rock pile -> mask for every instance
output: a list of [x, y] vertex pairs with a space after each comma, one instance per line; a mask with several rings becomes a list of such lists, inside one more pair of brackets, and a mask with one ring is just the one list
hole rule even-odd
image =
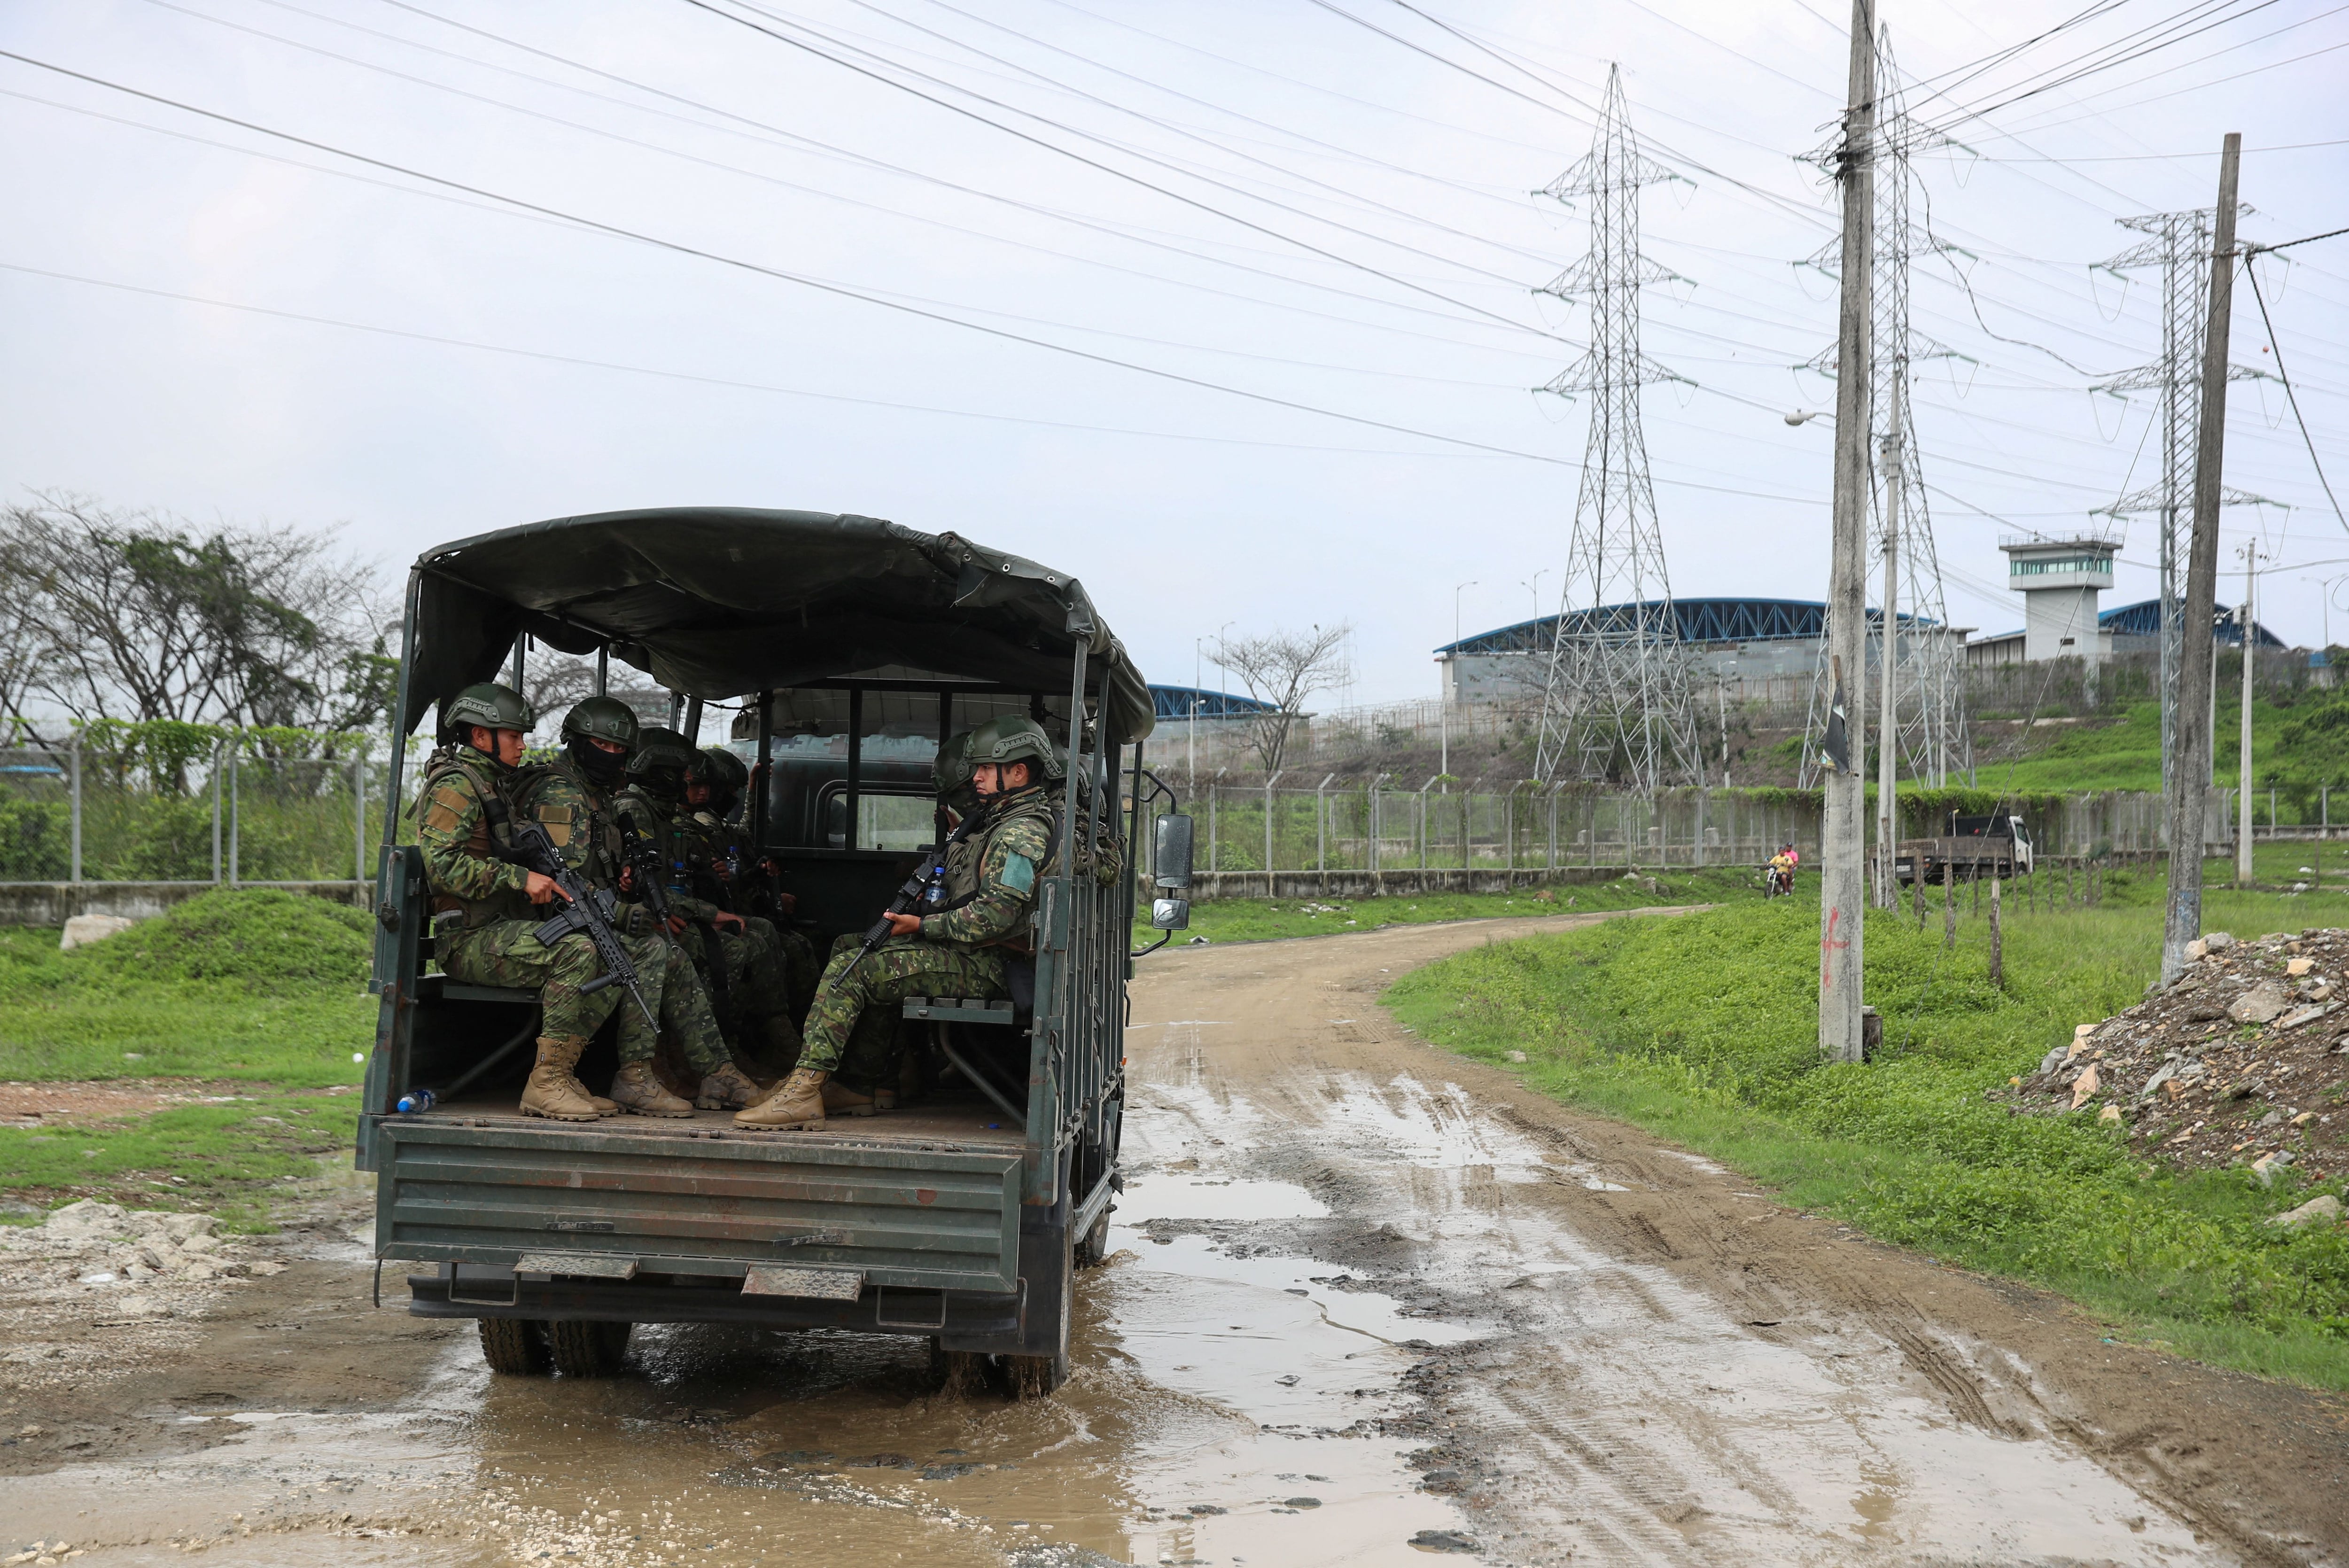
[[2057, 1115], [2093, 1110], [2102, 1121], [2122, 1123], [2134, 1145], [2181, 1171], [2246, 1165], [2265, 1181], [2287, 1165], [2313, 1182], [2349, 1171], [2349, 931], [2313, 928], [2242, 943], [2218, 932], [2190, 945], [2189, 968], [2177, 983], [2101, 1024], [2080, 1026], [2073, 1042], [2050, 1051], [2033, 1072], [1990, 1093], [2019, 1114]]
[[155, 1282], [198, 1284], [214, 1279], [281, 1273], [285, 1265], [274, 1262], [248, 1262], [243, 1250], [219, 1234], [217, 1219], [205, 1213], [128, 1210], [115, 1204], [86, 1200], [52, 1211], [39, 1227], [0, 1229], [0, 1253], [66, 1265], [77, 1283], [86, 1285], [136, 1284]]

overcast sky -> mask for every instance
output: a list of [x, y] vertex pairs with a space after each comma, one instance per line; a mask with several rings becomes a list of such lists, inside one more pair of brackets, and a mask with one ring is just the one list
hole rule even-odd
[[[13, 496], [57, 488], [193, 518], [332, 525], [388, 571], [439, 541], [549, 516], [649, 505], [720, 503], [854, 511], [969, 536], [1078, 573], [1153, 680], [1189, 682], [1196, 638], [1351, 622], [1361, 703], [1431, 694], [1433, 645], [1470, 632], [1558, 607], [1589, 405], [1532, 393], [1580, 352], [1587, 311], [1534, 293], [1584, 251], [1583, 211], [1533, 194], [1587, 152], [1609, 62], [1618, 62], [1644, 150], [1686, 178], [1645, 191], [1645, 250], [1675, 275], [1646, 296], [1645, 349], [1682, 378], [1645, 391], [1645, 433], [1676, 593], [1823, 596], [1832, 426], [1782, 416], [1833, 407], [1832, 383], [1798, 366], [1832, 343], [1835, 283], [1804, 263], [1835, 235], [1834, 195], [1804, 156], [1828, 142], [1845, 90], [1848, 17], [1824, 0], [1557, 4], [1400, 0], [18, 0], [0, 14], [0, 48], [109, 84], [0, 59], [0, 151], [12, 215], [0, 251], [0, 462]], [[1951, 617], [1987, 631], [2022, 624], [1995, 542], [2013, 531], [2068, 529], [2160, 472], [2152, 397], [2090, 390], [2159, 351], [2158, 278], [2092, 270], [2135, 242], [2117, 218], [2213, 202], [2221, 135], [2244, 133], [2245, 236], [2272, 243], [2349, 224], [2349, 13], [2323, 0], [2133, 0], [2003, 58], [2071, 10], [2010, 0], [1888, 0], [1883, 12], [1913, 112], [1945, 135], [1918, 153], [1919, 221], [1945, 247], [1913, 263], [1914, 330], [1950, 356], [1922, 361], [1916, 420]], [[2276, 381], [2234, 386], [2227, 480], [2282, 505], [2228, 513], [2228, 552], [2256, 532], [2285, 564], [2267, 583], [2261, 618], [2295, 642], [2319, 639], [2323, 577], [2349, 552]], [[2282, 356], [2336, 490], [2349, 479], [2349, 237], [2258, 261]], [[2153, 521], [2136, 519], [2112, 605], [2152, 594]], [[2269, 333], [2239, 287], [2235, 359], [2273, 368]]]

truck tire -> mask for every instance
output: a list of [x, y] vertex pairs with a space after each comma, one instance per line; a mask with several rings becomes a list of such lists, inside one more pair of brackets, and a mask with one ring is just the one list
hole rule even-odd
[[1105, 1210], [1083, 1238], [1075, 1244], [1074, 1261], [1077, 1267], [1088, 1269], [1099, 1266], [1106, 1260], [1109, 1232], [1109, 1213]]
[[1059, 1344], [1055, 1353], [1044, 1355], [1006, 1355], [998, 1357], [1014, 1400], [1022, 1400], [1050, 1397], [1067, 1380], [1071, 1367], [1070, 1346], [1072, 1330], [1075, 1247], [1071, 1239], [1070, 1265], [1062, 1269], [1058, 1307]]
[[587, 1320], [552, 1320], [545, 1325], [547, 1346], [554, 1368], [565, 1377], [586, 1377], [608, 1376], [620, 1367], [632, 1327], [631, 1324]]
[[984, 1353], [947, 1350], [936, 1336], [931, 1336], [930, 1345], [932, 1375], [937, 1381], [939, 1393], [948, 1398], [964, 1398], [977, 1393], [986, 1386], [990, 1369], [990, 1357]]
[[483, 1317], [476, 1320], [484, 1361], [496, 1375], [526, 1376], [543, 1374], [549, 1366], [549, 1352], [543, 1323], [527, 1318]]

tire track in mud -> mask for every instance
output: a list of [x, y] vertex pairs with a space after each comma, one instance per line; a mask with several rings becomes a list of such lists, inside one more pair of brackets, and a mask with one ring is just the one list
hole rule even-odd
[[1429, 1352], [1407, 1382], [1421, 1407], [1389, 1429], [1423, 1439], [1430, 1489], [1455, 1494], [1492, 1562], [2033, 1562], [2333, 1563], [2349, 1562], [2349, 1404], [2106, 1342], [2097, 1326], [2051, 1296], [1962, 1274], [1786, 1210], [1719, 1166], [1532, 1095], [1506, 1074], [1437, 1052], [1395, 1027], [1373, 999], [1400, 973], [1451, 951], [1570, 923], [1557, 919], [1431, 927], [1180, 953], [1136, 982], [1137, 1018], [1214, 1016], [1228, 1026], [1137, 1048], [1135, 1081], [1160, 1087], [1213, 1168], [1234, 1177], [1299, 1183], [1332, 1216], [1291, 1227], [1284, 1246], [1361, 1269], [1361, 1282], [1477, 1336]]

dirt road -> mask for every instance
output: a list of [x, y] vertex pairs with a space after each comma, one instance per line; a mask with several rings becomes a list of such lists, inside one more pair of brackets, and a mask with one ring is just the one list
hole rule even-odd
[[1716, 1167], [1525, 1094], [1507, 1079], [1413, 1042], [1375, 1002], [1393, 975], [1459, 948], [1565, 921], [1399, 928], [1333, 939], [1169, 951], [1146, 962], [1135, 990], [1125, 1192], [1112, 1261], [1080, 1284], [1079, 1372], [1058, 1400], [1023, 1406], [936, 1396], [917, 1343], [681, 1328], [639, 1330], [624, 1377], [492, 1380], [466, 1334], [368, 1305], [362, 1251], [329, 1228], [295, 1238], [290, 1272], [177, 1306], [168, 1332], [120, 1328], [158, 1315], [112, 1287], [1, 1281], [0, 1558], [63, 1542], [88, 1564], [160, 1563], [198, 1548], [239, 1563], [563, 1563], [1399, 1564], [1448, 1553], [1497, 1563], [2313, 1563], [2344, 1562], [2349, 1533], [2344, 1406], [2115, 1345], [2057, 1304], [1876, 1247], [1788, 1212]]

